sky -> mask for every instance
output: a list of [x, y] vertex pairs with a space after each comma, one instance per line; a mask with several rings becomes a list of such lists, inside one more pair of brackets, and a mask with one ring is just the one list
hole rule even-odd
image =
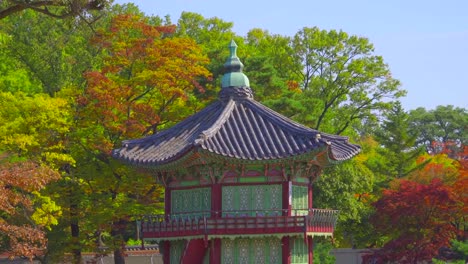
[[233, 31], [243, 37], [251, 28], [260, 28], [268, 30], [272, 34], [292, 36], [304, 27], [316, 27], [328, 30], [333, 29], [342, 30], [350, 34], [368, 38], [374, 45], [376, 55], [381, 55], [389, 66], [394, 78], [400, 80], [408, 95], [400, 100], [407, 111], [421, 107], [432, 109], [439, 105], [453, 105], [459, 107], [468, 108], [468, 0], [391, 0], [386, 1], [370, 0], [239, 0], [224, 1], [220, 0], [174, 0], [170, 1], [142, 0], [115, 0], [119, 4], [132, 2], [148, 15], [170, 16], [173, 23], [177, 21], [183, 11], [199, 13], [206, 18], [215, 17], [234, 23]]

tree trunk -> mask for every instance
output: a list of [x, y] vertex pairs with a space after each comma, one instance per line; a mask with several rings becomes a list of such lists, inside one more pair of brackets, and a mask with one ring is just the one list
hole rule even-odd
[[82, 262], [81, 247], [79, 244], [79, 226], [76, 222], [76, 221], [72, 216], [72, 222], [70, 223], [71, 233], [73, 243], [74, 243], [72, 252], [73, 258], [73, 263], [76, 264], [81, 264]]
[[114, 250], [114, 263], [117, 264], [125, 264], [124, 250], [123, 248], [119, 248]]
[[124, 234], [127, 224], [128, 224], [126, 220], [121, 219], [119, 220], [114, 222], [112, 226], [111, 234], [115, 242], [114, 243], [114, 263], [117, 264], [125, 264], [125, 247]]
[[80, 228], [78, 222], [79, 217], [78, 213], [79, 211], [78, 204], [76, 200], [76, 196], [77, 191], [75, 189], [76, 186], [72, 185], [70, 189], [69, 198], [69, 205], [70, 209], [69, 213], [70, 221], [71, 236], [72, 248], [72, 262], [75, 264], [81, 264], [82, 262], [81, 246], [79, 237], [80, 233]]

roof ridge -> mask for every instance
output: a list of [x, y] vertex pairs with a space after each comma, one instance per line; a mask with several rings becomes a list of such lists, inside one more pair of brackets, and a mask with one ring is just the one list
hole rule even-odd
[[201, 145], [202, 143], [216, 134], [222, 126], [228, 119], [231, 116], [232, 112], [236, 105], [236, 103], [234, 100], [230, 99], [225, 105], [223, 110], [214, 123], [207, 129], [202, 131], [194, 142], [194, 145]]
[[[287, 128], [292, 129], [296, 132], [304, 134], [313, 133], [319, 134], [323, 140], [323, 138], [338, 140], [342, 140], [349, 143], [349, 137], [347, 136], [335, 135], [328, 133], [323, 132], [306, 126], [299, 123], [277, 112], [254, 100], [250, 100], [256, 107], [264, 112], [274, 115], [268, 115], [272, 117], [272, 121], [278, 125]], [[303, 133], [305, 129], [306, 133]]]
[[188, 123], [194, 121], [192, 120], [200, 119], [200, 116], [202, 112], [208, 111], [214, 108], [215, 110], [217, 107], [217, 103], [221, 103], [219, 101], [215, 101], [215, 102], [207, 106], [201, 110], [201, 111], [191, 115], [180, 122], [169, 128], [160, 130], [158, 133], [150, 135], [145, 137], [134, 139], [130, 139], [122, 141], [122, 145], [132, 145], [147, 142], [152, 141], [153, 138], [159, 138], [164, 137], [171, 132], [181, 127], [183, 127]]
[[253, 107], [259, 110], [262, 115], [266, 116], [270, 119], [272, 123], [286, 129], [290, 129], [297, 133], [304, 134], [309, 134], [313, 136], [317, 134], [321, 134], [321, 132], [303, 125], [279, 113], [272, 110], [260, 103], [254, 100], [249, 100], [248, 103]]

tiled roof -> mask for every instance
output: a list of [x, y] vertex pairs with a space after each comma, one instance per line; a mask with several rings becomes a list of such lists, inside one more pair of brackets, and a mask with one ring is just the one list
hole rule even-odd
[[167, 164], [180, 158], [191, 150], [202, 149], [222, 156], [248, 160], [255, 160], [280, 159], [302, 154], [313, 151], [319, 148], [329, 145], [329, 157], [334, 160], [346, 160], [357, 154], [360, 150], [359, 146], [349, 143], [346, 137], [325, 134], [301, 125], [275, 112], [250, 98], [230, 98], [224, 101], [220, 100], [215, 102], [196, 114], [186, 119], [173, 127], [154, 135], [139, 139], [123, 141], [123, 147], [114, 151], [113, 156], [133, 164], [150, 165], [158, 165]]
[[219, 95], [219, 100], [174, 126], [158, 133], [144, 138], [124, 141], [122, 148], [113, 151], [114, 157], [135, 165], [153, 166], [164, 165], [178, 160], [189, 152], [203, 150], [222, 156], [245, 160], [257, 161], [287, 158], [323, 149], [328, 146], [328, 154], [330, 159], [340, 161], [348, 159], [360, 152], [360, 146], [349, 143], [347, 137], [338, 136], [321, 133], [297, 123], [266, 107], [253, 99], [251, 88], [245, 86], [223, 87]]

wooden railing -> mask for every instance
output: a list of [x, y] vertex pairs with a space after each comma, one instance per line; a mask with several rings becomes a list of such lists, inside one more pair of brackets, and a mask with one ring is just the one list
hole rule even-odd
[[221, 235], [252, 234], [296, 233], [316, 232], [317, 233], [333, 233], [338, 214], [338, 210], [316, 209], [301, 209], [299, 210], [292, 210], [290, 215], [287, 210], [225, 211], [213, 212], [190, 212], [178, 214], [166, 215], [151, 215], [142, 217], [141, 222], [141, 229], [145, 238], [158, 238], [171, 237]]

